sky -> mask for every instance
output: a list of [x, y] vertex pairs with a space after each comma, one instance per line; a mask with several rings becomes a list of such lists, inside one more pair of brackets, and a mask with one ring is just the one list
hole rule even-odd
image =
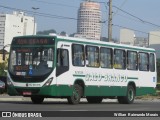
[[[54, 29], [59, 33], [63, 31], [64, 31], [68, 34], [76, 33], [77, 29], [77, 14], [80, 3], [84, 1], [82, 0], [0, 0], [0, 13], [11, 13], [15, 10], [11, 9], [14, 8], [19, 9], [23, 11], [27, 11], [27, 15], [31, 16], [35, 16], [32, 8], [33, 7], [40, 8], [34, 12], [49, 14], [49, 17], [44, 15], [42, 16], [35, 14], [36, 21], [37, 23], [37, 31], [41, 31], [50, 29]], [[138, 37], [148, 37], [148, 33], [151, 31], [160, 30], [160, 0], [112, 0], [113, 4], [113, 9], [112, 7], [113, 15], [113, 38], [115, 39], [119, 39], [119, 37], [120, 29], [124, 28], [124, 27], [135, 30], [135, 35]], [[101, 2], [102, 20], [102, 21], [106, 21], [106, 23], [102, 23], [102, 36], [107, 37], [108, 31], [107, 23], [108, 17], [108, 9], [107, 2], [110, 0], [95, 0], [93, 1]], [[63, 18], [57, 18], [57, 15], [58, 16], [63, 16]], [[74, 19], [67, 19], [69, 18], [76, 18]], [[120, 8], [119, 11], [116, 7]], [[7, 9], [4, 7], [8, 7]]]

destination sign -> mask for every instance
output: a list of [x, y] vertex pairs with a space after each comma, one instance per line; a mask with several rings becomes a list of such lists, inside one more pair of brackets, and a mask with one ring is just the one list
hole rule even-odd
[[13, 40], [12, 44], [21, 45], [33, 45], [34, 44], [39, 45], [43, 45], [54, 44], [54, 40], [52, 39], [45, 38], [41, 37], [42, 38], [17, 38]]

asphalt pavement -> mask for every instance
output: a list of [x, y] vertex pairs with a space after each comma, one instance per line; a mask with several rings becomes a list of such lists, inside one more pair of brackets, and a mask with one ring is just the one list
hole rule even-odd
[[[65, 99], [47, 98], [45, 99], [43, 104], [36, 104], [36, 105], [31, 103], [31, 99], [29, 97], [15, 96], [10, 96], [6, 94], [2, 94], [1, 96], [0, 94], [0, 111], [25, 111], [42, 112], [49, 111], [54, 113], [51, 114], [55, 114], [53, 111], [62, 112], [70, 112], [74, 111], [74, 112], [78, 111], [77, 112], [83, 111], [82, 112], [88, 111], [89, 113], [91, 110], [91, 114], [95, 114], [94, 112], [92, 113], [92, 111], [97, 111], [101, 116], [101, 112], [105, 112], [106, 115], [107, 111], [131, 112], [138, 111], [146, 113], [146, 112], [151, 111], [152, 114], [154, 112], [159, 114], [160, 117], [159, 109], [160, 107], [160, 97], [147, 97], [136, 99], [135, 100], [134, 104], [129, 104], [131, 105], [125, 104], [119, 104], [117, 101], [117, 99], [104, 99], [102, 104], [88, 104], [87, 100], [84, 98], [81, 99], [81, 103], [78, 105], [68, 105], [67, 100]], [[120, 117], [119, 117], [116, 119], [114, 120], [120, 119]], [[101, 119], [104, 117], [100, 117]], [[89, 120], [88, 118], [85, 120]], [[107, 120], [105, 119], [104, 119], [102, 120]]]
[[[30, 97], [16, 96], [10, 96], [6, 94], [2, 94], [1, 96], [0, 94], [0, 101], [5, 101], [3, 102], [10, 101], [18, 101], [16, 102], [22, 101], [27, 102], [31, 101]], [[54, 98], [46, 98], [45, 97], [44, 102], [46, 101], [57, 102], [55, 101], [66, 102], [67, 100], [68, 99]], [[103, 102], [117, 102], [117, 99], [104, 99]], [[88, 101], [84, 98], [81, 98], [81, 102], [86, 102]]]
[[[0, 101], [23, 101], [26, 102], [24, 101], [28, 102], [31, 101], [30, 97], [16, 96], [10, 96], [7, 94], [1, 94], [0, 97]], [[147, 101], [160, 102], [160, 96], [156, 96], [158, 97], [143, 97], [145, 98], [141, 97], [138, 97], [134, 100], [137, 101]], [[54, 98], [46, 98], [45, 97], [44, 102], [47, 101], [52, 101], [50, 102], [59, 101], [66, 102], [67, 100], [68, 99]], [[117, 99], [103, 99], [103, 102], [118, 102]], [[81, 98], [81, 102], [86, 102], [88, 101], [84, 98]]]

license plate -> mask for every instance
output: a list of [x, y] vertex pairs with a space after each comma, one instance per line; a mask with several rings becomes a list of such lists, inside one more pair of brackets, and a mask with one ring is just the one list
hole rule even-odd
[[23, 92], [23, 95], [31, 95], [33, 93], [29, 92]]

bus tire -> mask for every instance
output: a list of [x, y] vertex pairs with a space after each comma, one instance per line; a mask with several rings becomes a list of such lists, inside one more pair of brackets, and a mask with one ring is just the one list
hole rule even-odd
[[122, 96], [118, 97], [118, 102], [121, 104], [132, 104], [134, 102], [135, 94], [135, 90], [133, 86], [131, 85], [129, 85], [127, 89], [127, 93], [126, 96]]
[[44, 98], [45, 97], [37, 96], [31, 96], [32, 103], [37, 104], [41, 104], [43, 102]]
[[68, 99], [68, 103], [71, 104], [79, 104], [82, 94], [82, 87], [80, 85], [76, 84], [75, 83], [72, 96], [70, 96], [66, 99]]
[[117, 98], [119, 103], [121, 104], [125, 104], [124, 103], [123, 101], [125, 101], [123, 99], [125, 98], [121, 96], [118, 96]]
[[86, 97], [86, 98], [89, 104], [90, 103], [101, 103], [103, 99], [102, 97]]

